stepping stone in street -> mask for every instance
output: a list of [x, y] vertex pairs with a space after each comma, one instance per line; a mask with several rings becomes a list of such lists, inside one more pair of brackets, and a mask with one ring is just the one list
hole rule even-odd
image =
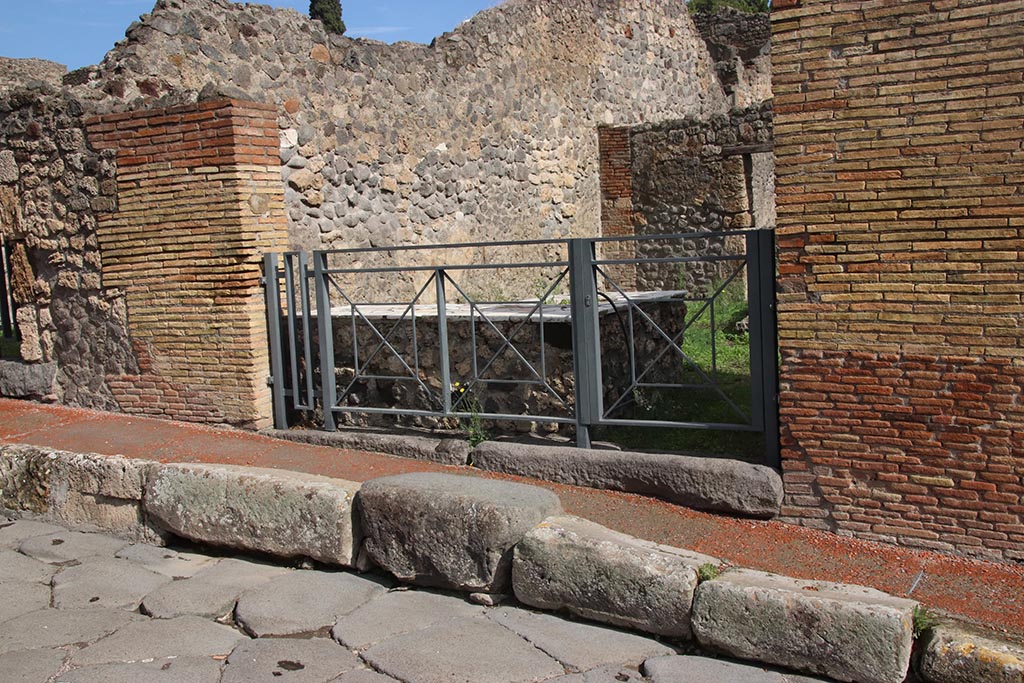
[[389, 639], [375, 645], [362, 653], [363, 658], [375, 669], [407, 683], [523, 683], [552, 678], [565, 672], [563, 666], [508, 630], [487, 619], [473, 618], [453, 620]]
[[219, 683], [221, 674], [221, 662], [208, 657], [175, 657], [147, 662], [120, 663], [92, 666], [76, 669], [60, 675], [55, 683], [136, 683]]
[[357, 656], [330, 639], [316, 638], [307, 640], [270, 638], [261, 638], [240, 643], [227, 659], [221, 683], [275, 683], [282, 680], [291, 683], [321, 683], [334, 680], [342, 673], [353, 670], [361, 665]]
[[[642, 683], [646, 680], [639, 672], [616, 665], [609, 665], [584, 672], [568, 675], [549, 680], [545, 683]], [[718, 683], [727, 683], [724, 680]]]
[[653, 639], [609, 628], [589, 624], [574, 622], [549, 614], [536, 613], [512, 607], [502, 607], [488, 613], [488, 617], [524, 638], [538, 648], [558, 660], [572, 671], [579, 672], [610, 664], [637, 666], [649, 657], [675, 654], [675, 650]]
[[35, 649], [33, 650], [23, 650], [0, 654], [0, 671], [5, 680], [27, 682], [48, 681], [61, 669], [67, 653], [63, 650], [51, 649]]
[[341, 616], [348, 614], [376, 596], [383, 594], [387, 589], [383, 583], [349, 573], [316, 571], [292, 571], [244, 593], [239, 597], [235, 613], [236, 620], [245, 631], [255, 637], [292, 635], [317, 632], [332, 627]]
[[45, 535], [33, 536], [24, 540], [19, 547], [20, 552], [41, 561], [57, 564], [72, 561], [79, 561], [89, 557], [102, 556], [113, 557], [115, 553], [128, 544], [127, 542], [110, 536], [66, 530]]
[[62, 569], [53, 578], [53, 606], [60, 609], [80, 609], [98, 607], [107, 607], [136, 611], [145, 596], [162, 586], [171, 582], [170, 578], [125, 560], [102, 558], [87, 558], [82, 564]]
[[393, 636], [428, 627], [436, 623], [463, 618], [479, 617], [484, 615], [484, 608], [467, 602], [461, 598], [422, 590], [396, 590], [376, 598], [339, 620], [332, 631], [332, 636], [345, 646], [360, 650]]
[[0, 625], [0, 653], [17, 650], [59, 647], [75, 643], [92, 643], [114, 632], [127, 624], [144, 620], [143, 616], [122, 610], [102, 609], [67, 611], [47, 608], [23, 615]]
[[184, 615], [194, 615], [218, 619], [233, 612], [237, 597], [247, 590], [263, 584], [289, 571], [281, 567], [228, 558], [201, 570], [191, 577], [164, 585], [144, 598], [141, 607], [143, 612], [157, 618], [166, 619]]
[[16, 520], [12, 522], [0, 524], [0, 548], [11, 550], [17, 550], [23, 541], [34, 536], [42, 536], [65, 531], [64, 528], [56, 525], [29, 520]]
[[49, 586], [40, 583], [12, 582], [0, 583], [0, 623], [10, 620], [29, 613], [48, 608], [51, 600], [51, 590]]
[[116, 552], [115, 557], [133, 562], [150, 570], [172, 578], [187, 578], [192, 576], [203, 568], [215, 563], [218, 559], [207, 556], [193, 553], [175, 551], [167, 548], [144, 544], [132, 544]]
[[53, 565], [31, 558], [11, 550], [0, 550], [0, 582], [35, 582], [47, 584], [57, 570]]
[[[227, 656], [245, 636], [232, 628], [196, 616], [183, 616], [167, 620], [153, 619], [129, 624], [107, 637], [74, 653], [71, 660], [73, 666], [79, 667], [120, 662], [124, 663], [182, 657], [204, 657]], [[66, 611], [61, 614], [74, 614], [76, 611]]]

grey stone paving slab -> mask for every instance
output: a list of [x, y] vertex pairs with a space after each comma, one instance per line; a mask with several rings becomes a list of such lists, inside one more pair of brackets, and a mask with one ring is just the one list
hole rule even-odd
[[484, 607], [470, 604], [456, 597], [422, 590], [396, 590], [376, 598], [349, 614], [339, 619], [332, 632], [332, 636], [347, 647], [361, 649], [395, 635], [416, 630], [449, 620], [484, 616]]
[[368, 669], [359, 669], [343, 674], [331, 683], [397, 683], [397, 679], [385, 675]]
[[352, 482], [285, 470], [194, 464], [175, 464], [160, 466], [148, 484], [144, 503], [146, 512], [163, 527], [185, 538], [224, 546], [268, 553], [283, 557], [310, 557], [325, 563], [353, 566], [359, 547], [359, 529], [353, 522], [353, 499], [360, 485]]
[[388, 587], [378, 581], [344, 572], [292, 571], [240, 595], [234, 615], [240, 626], [249, 634], [256, 637], [272, 635], [276, 636], [311, 633], [332, 627], [341, 616], [348, 614], [376, 596], [382, 595]]
[[486, 619], [475, 618], [453, 620], [409, 633], [396, 636], [377, 644], [362, 653], [363, 657], [375, 669], [407, 683], [522, 683], [548, 679], [566, 673], [563, 666], [508, 630]]
[[0, 623], [5, 622], [23, 615], [50, 607], [51, 593], [50, 587], [44, 584], [33, 582], [5, 582], [0, 584]]
[[691, 635], [690, 618], [693, 596], [697, 583], [697, 568], [706, 563], [718, 565], [720, 561], [711, 557], [638, 539], [576, 517], [558, 516], [550, 518], [528, 533], [515, 548], [513, 566], [513, 586], [517, 598], [527, 605], [548, 610], [565, 609], [584, 618], [661, 635], [687, 638]]
[[[584, 672], [557, 677], [545, 683], [642, 683], [645, 679], [638, 671], [623, 668], [617, 665], [609, 665]], [[718, 683], [733, 683], [724, 680]], [[681, 683], [689, 683], [688, 680]]]
[[548, 516], [562, 510], [557, 496], [548, 490], [516, 483], [436, 473], [412, 473], [372, 480], [364, 484], [358, 495], [360, 515], [365, 540], [364, 547], [371, 560], [404, 581], [472, 592], [507, 593], [510, 589], [512, 548], [531, 529]]
[[0, 548], [11, 550], [17, 550], [23, 541], [33, 536], [46, 535], [64, 531], [64, 528], [56, 525], [30, 520], [19, 519], [9, 524], [0, 525]]
[[53, 606], [60, 609], [79, 609], [102, 607], [136, 610], [145, 596], [166, 584], [170, 583], [172, 579], [125, 560], [99, 557], [86, 559], [82, 564], [62, 569], [53, 578]]
[[104, 664], [76, 669], [58, 676], [54, 683], [218, 683], [221, 675], [221, 662], [208, 657], [175, 657], [146, 662]]
[[825, 675], [840, 681], [856, 681], [860, 683], [902, 683], [909, 668], [912, 639], [912, 613], [916, 602], [891, 596], [865, 587], [794, 579], [751, 570], [730, 570], [714, 580], [699, 584], [691, 621], [694, 633], [702, 645], [738, 658], [768, 663], [802, 672]]
[[489, 612], [488, 617], [519, 635], [566, 666], [570, 671], [581, 672], [608, 664], [625, 665], [638, 665], [649, 657], [675, 654], [675, 650], [653, 639], [600, 626], [574, 622], [549, 614], [536, 613], [513, 607], [500, 607]]
[[67, 611], [47, 608], [15, 618], [0, 625], [0, 653], [16, 650], [58, 647], [74, 643], [89, 643], [94, 642], [130, 623], [145, 620], [143, 616], [122, 610], [102, 609]]
[[132, 544], [118, 551], [115, 557], [133, 562], [155, 572], [174, 578], [189, 578], [202, 569], [216, 563], [219, 559], [194, 553], [176, 551], [167, 548], [144, 544]]
[[285, 568], [228, 558], [199, 571], [191, 577], [167, 584], [146, 596], [142, 602], [142, 609], [144, 613], [163, 619], [184, 615], [193, 615], [218, 618], [231, 613], [239, 595], [289, 571]]
[[45, 683], [60, 670], [67, 654], [64, 650], [48, 649], [36, 649], [34, 650], [24, 650], [0, 654], [0, 679], [7, 681], [23, 683]]
[[0, 550], [0, 582], [31, 582], [48, 583], [57, 570], [55, 566], [26, 556], [12, 550]]
[[[79, 667], [120, 662], [126, 663], [175, 657], [208, 657], [228, 655], [238, 643], [246, 638], [243, 634], [229, 627], [196, 616], [183, 616], [167, 620], [153, 619], [130, 623], [112, 634], [72, 654], [72, 666]], [[61, 614], [74, 614], [74, 611], [66, 611]]]
[[640, 670], [654, 683], [677, 683], [681, 681], [688, 683], [722, 683], [734, 681], [746, 683], [788, 683], [782, 674], [753, 665], [749, 665], [699, 656], [667, 656], [647, 659]]
[[226, 660], [221, 683], [325, 683], [334, 679], [343, 673], [357, 668], [361, 664], [357, 656], [331, 639], [317, 638], [307, 640], [295, 639], [261, 638], [240, 643]]
[[28, 556], [44, 562], [59, 563], [82, 560], [89, 557], [104, 556], [113, 557], [116, 552], [125, 546], [128, 542], [106, 535], [63, 530], [45, 535], [31, 537], [24, 540], [19, 547], [19, 551]]

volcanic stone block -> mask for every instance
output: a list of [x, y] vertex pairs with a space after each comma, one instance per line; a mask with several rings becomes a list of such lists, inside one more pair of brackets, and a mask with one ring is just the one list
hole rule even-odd
[[917, 603], [858, 586], [799, 580], [750, 570], [734, 570], [698, 586], [692, 614], [692, 630], [701, 644], [737, 657], [775, 664], [801, 671], [826, 675], [837, 680], [864, 683], [901, 683], [909, 668], [912, 640], [912, 613]]
[[551, 517], [533, 530], [516, 546], [513, 567], [513, 586], [516, 596], [521, 602], [538, 608], [552, 610], [565, 609], [584, 618], [668, 636], [690, 637], [690, 616], [694, 592], [697, 585], [697, 568], [704, 563], [720, 564], [715, 558], [641, 540], [575, 517]]
[[358, 500], [367, 553], [373, 561], [404, 581], [473, 592], [501, 593], [509, 591], [513, 546], [547, 516], [560, 512], [561, 506], [556, 495], [544, 489], [515, 483], [434, 473], [413, 473], [373, 480], [363, 485]]
[[921, 659], [921, 675], [931, 683], [1024, 683], [1024, 648], [947, 626], [938, 626], [930, 636]]
[[502, 442], [486, 442], [477, 446], [471, 457], [475, 467], [586, 487], [624, 491], [658, 498], [676, 504], [697, 509], [766, 518], [778, 515], [783, 495], [782, 479], [772, 468], [727, 459], [703, 458], [663, 454], [639, 453], [518, 444]]
[[326, 563], [347, 566], [354, 565], [360, 537], [358, 526], [354, 521], [352, 503], [358, 484], [341, 480], [281, 470], [193, 464], [162, 465], [155, 473], [146, 492], [145, 510], [157, 523], [174, 533], [193, 540], [287, 557], [309, 557]]

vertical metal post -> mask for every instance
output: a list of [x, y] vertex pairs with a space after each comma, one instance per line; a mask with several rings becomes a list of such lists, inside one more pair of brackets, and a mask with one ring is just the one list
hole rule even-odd
[[321, 398], [323, 411], [324, 431], [336, 431], [334, 408], [336, 404], [336, 383], [334, 361], [333, 325], [330, 303], [329, 278], [327, 271], [327, 254], [323, 252], [314, 252], [314, 284], [316, 292], [318, 329], [321, 376]]
[[439, 358], [439, 365], [441, 373], [441, 394], [443, 410], [446, 415], [452, 412], [452, 399], [450, 365], [446, 303], [445, 269], [437, 268], [434, 275], [436, 291], [438, 332]]
[[576, 401], [577, 446], [583, 448], [590, 448], [591, 428], [601, 420], [603, 409], [600, 342], [596, 278], [594, 266], [594, 242], [587, 239], [570, 239], [569, 244], [570, 297]]
[[748, 279], [748, 299], [750, 315], [750, 345], [753, 412], [754, 425], [763, 431], [765, 448], [764, 464], [777, 468], [781, 468], [779, 436], [777, 360], [778, 356], [775, 290], [775, 272], [774, 231], [767, 229], [749, 231], [746, 235]]
[[270, 253], [264, 256], [264, 275], [265, 301], [270, 358], [270, 383], [272, 394], [274, 426], [278, 429], [288, 429], [285, 398], [285, 372], [282, 344], [280, 287], [277, 254]]

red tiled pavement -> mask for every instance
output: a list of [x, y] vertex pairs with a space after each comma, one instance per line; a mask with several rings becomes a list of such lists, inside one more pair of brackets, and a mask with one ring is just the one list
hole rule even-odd
[[716, 556], [730, 563], [797, 577], [867, 585], [895, 595], [912, 597], [934, 610], [1008, 634], [1015, 640], [1024, 641], [1024, 566], [986, 562], [856, 540], [775, 522], [739, 519], [703, 513], [635, 495], [574, 487], [371, 453], [289, 442], [240, 431], [0, 399], [0, 442], [32, 444], [85, 453], [115, 454], [166, 461], [205, 462], [245, 465], [302, 471], [355, 481], [412, 471], [443, 471], [457, 474], [525, 481], [552, 489], [559, 495], [566, 511], [631, 535]]

